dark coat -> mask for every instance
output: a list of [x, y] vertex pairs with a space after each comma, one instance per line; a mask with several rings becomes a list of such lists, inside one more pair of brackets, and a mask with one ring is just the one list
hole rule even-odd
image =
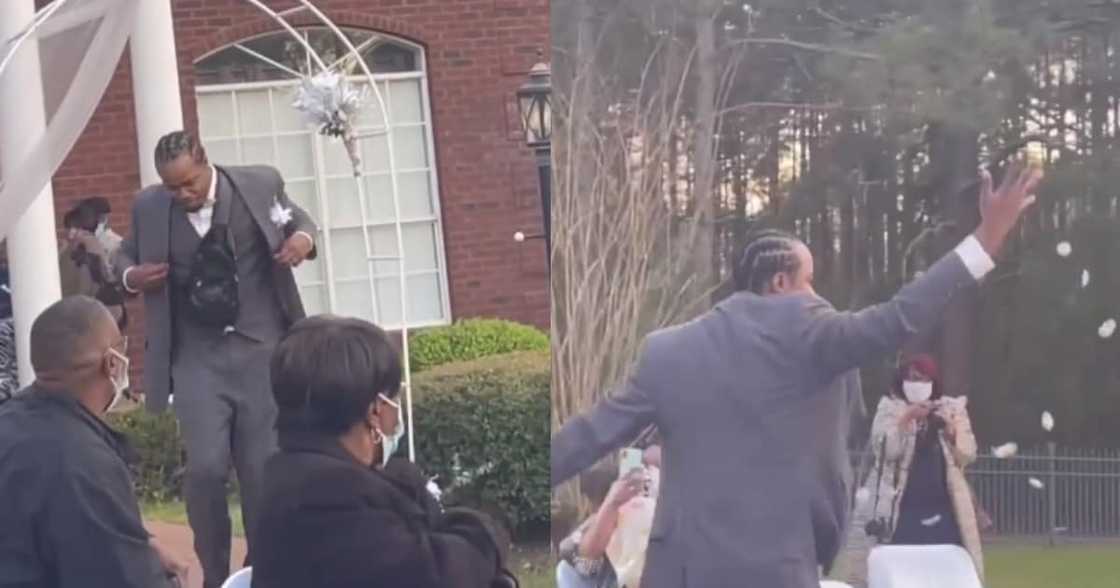
[[450, 510], [444, 513], [420, 491], [420, 477], [406, 483], [358, 463], [334, 438], [280, 431], [281, 450], [266, 463], [265, 490], [260, 521], [254, 538], [253, 588], [368, 588], [372, 586], [391, 586], [395, 588], [489, 588], [502, 573], [502, 554], [485, 520], [474, 512]]
[[133, 455], [123, 437], [67, 395], [30, 388], [0, 408], [0, 514], [0, 586], [26, 588], [108, 587], [121, 588], [169, 588], [173, 585], [149, 543], [149, 535], [142, 524], [125, 458]]

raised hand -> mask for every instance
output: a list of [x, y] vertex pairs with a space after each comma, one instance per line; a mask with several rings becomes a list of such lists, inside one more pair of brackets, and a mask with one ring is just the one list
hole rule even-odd
[[620, 507], [642, 492], [644, 488], [645, 478], [645, 472], [641, 469], [635, 469], [630, 472], [613, 483], [605, 501], [615, 507]]
[[990, 174], [986, 169], [982, 169], [979, 201], [981, 222], [974, 234], [984, 248], [993, 259], [998, 255], [1008, 236], [1017, 225], [1024, 211], [1035, 202], [1034, 191], [1043, 177], [1042, 170], [1016, 161], [1009, 167], [999, 187], [993, 191], [993, 182]]

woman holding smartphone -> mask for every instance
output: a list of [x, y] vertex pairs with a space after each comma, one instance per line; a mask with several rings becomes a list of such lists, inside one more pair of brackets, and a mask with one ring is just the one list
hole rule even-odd
[[660, 464], [660, 448], [656, 444], [644, 449], [624, 449], [620, 457], [618, 475], [604, 495], [596, 490], [598, 480], [613, 474], [606, 466], [594, 469], [581, 478], [581, 488], [596, 508], [595, 513], [560, 544], [561, 561], [557, 570], [557, 588], [616, 588], [620, 587], [618, 574], [607, 554], [618, 529], [622, 512], [636, 499], [644, 497], [656, 498], [658, 468]]
[[952, 544], [964, 547], [971, 555], [979, 577], [984, 578], [980, 534], [973, 497], [963, 470], [976, 459], [977, 447], [966, 408], [967, 398], [942, 397], [938, 365], [931, 356], [918, 355], [905, 362], [899, 369], [894, 386], [880, 401], [872, 426], [871, 441], [875, 465], [866, 480], [862, 499], [857, 502], [848, 543], [837, 563], [833, 576], [857, 586], [865, 584], [868, 553], [873, 544], [918, 545]]

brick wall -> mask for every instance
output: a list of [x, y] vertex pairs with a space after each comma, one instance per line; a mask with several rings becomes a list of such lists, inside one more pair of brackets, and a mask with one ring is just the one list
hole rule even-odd
[[[541, 221], [533, 154], [522, 144], [514, 94], [542, 49], [549, 50], [548, 0], [319, 0], [315, 3], [339, 26], [370, 29], [408, 39], [422, 45], [426, 52], [452, 313], [454, 317], [498, 316], [547, 328], [549, 317], [549, 280], [541, 241], [514, 243], [514, 231], [539, 232]], [[114, 204], [113, 227], [123, 235], [128, 231], [129, 204], [139, 185], [131, 79], [126, 51], [110, 86], [90, 124], [55, 177], [54, 188], [59, 219], [75, 200], [91, 195], [104, 195]], [[172, 0], [185, 122], [192, 129], [197, 124], [193, 62], [206, 53], [251, 35], [278, 30], [274, 22], [243, 0]], [[131, 336], [141, 342], [142, 309], [134, 304]], [[277, 11], [297, 5], [295, 1], [265, 1]], [[315, 24], [310, 18], [295, 18], [298, 24]], [[135, 356], [138, 383], [141, 358]]]

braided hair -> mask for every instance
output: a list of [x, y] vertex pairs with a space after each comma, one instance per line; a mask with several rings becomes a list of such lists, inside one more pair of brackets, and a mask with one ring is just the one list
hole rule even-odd
[[159, 139], [154, 151], [155, 166], [158, 169], [186, 154], [191, 156], [197, 161], [205, 161], [205, 155], [200, 144], [192, 133], [183, 129], [166, 134]]
[[737, 291], [748, 291], [758, 294], [764, 294], [767, 286], [775, 276], [781, 273], [794, 273], [800, 268], [800, 260], [796, 254], [795, 245], [800, 242], [796, 236], [780, 230], [765, 230], [757, 233], [749, 239], [738, 262], [733, 269], [733, 277]]

